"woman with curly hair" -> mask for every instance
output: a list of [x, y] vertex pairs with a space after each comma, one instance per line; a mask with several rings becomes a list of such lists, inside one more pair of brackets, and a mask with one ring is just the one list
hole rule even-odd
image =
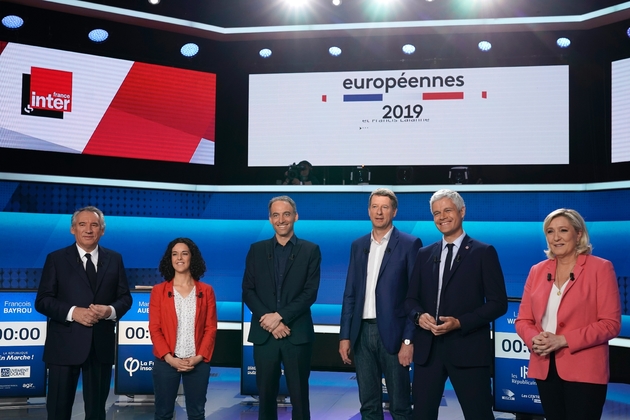
[[177, 238], [169, 243], [159, 265], [159, 270], [165, 281], [155, 286], [151, 292], [149, 308], [149, 326], [155, 359], [153, 370], [153, 377], [155, 400], [155, 419], [172, 419], [180, 380], [183, 382], [186, 410], [189, 419], [204, 419], [207, 388], [210, 372], [210, 361], [214, 350], [217, 327], [216, 301], [213, 289], [210, 285], [199, 281], [207, 269], [200, 251], [196, 244], [188, 238]]

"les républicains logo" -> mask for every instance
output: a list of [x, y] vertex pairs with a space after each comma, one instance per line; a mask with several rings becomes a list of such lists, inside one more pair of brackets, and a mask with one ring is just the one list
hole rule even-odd
[[32, 116], [63, 119], [64, 112], [72, 112], [72, 72], [35, 67], [31, 67], [31, 74], [22, 74], [22, 87], [21, 114]]

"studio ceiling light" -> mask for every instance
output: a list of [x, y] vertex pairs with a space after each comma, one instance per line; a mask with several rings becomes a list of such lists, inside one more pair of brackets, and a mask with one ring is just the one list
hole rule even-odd
[[485, 52], [489, 51], [492, 47], [491, 43], [487, 41], [480, 41], [478, 45], [479, 50]]
[[192, 57], [196, 55], [199, 51], [199, 47], [197, 44], [193, 43], [188, 43], [184, 45], [183, 45], [180, 50], [181, 54], [186, 57]]
[[102, 29], [98, 28], [100, 29], [95, 29], [89, 32], [88, 37], [92, 42], [99, 43], [103, 42], [108, 39], [109, 34], [106, 30]]
[[566, 48], [570, 46], [571, 42], [568, 38], [564, 37], [561, 37], [557, 39], [556, 44], [561, 48]]
[[16, 15], [8, 15], [2, 18], [2, 23], [6, 28], [13, 29], [17, 29], [21, 27], [24, 23], [24, 20], [20, 17]]
[[414, 45], [408, 44], [407, 44], [402, 47], [403, 54], [404, 53], [410, 55], [414, 53], [416, 49]]

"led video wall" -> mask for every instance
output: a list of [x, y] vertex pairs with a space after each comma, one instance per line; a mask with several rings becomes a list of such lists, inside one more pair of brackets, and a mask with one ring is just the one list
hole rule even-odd
[[625, 162], [630, 162], [630, 58], [611, 62], [611, 159], [612, 163]]
[[0, 42], [0, 148], [9, 148], [213, 165], [215, 152], [216, 74], [207, 73], [13, 43]]
[[281, 166], [286, 164], [287, 156], [307, 156], [310, 162], [320, 166], [393, 165], [492, 165], [569, 164], [569, 65], [547, 66], [477, 68], [451, 68], [424, 70], [259, 74], [249, 75], [249, 145], [248, 162], [250, 166]]

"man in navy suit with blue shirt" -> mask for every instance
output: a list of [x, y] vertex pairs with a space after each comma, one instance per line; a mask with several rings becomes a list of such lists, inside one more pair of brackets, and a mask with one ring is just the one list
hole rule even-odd
[[362, 419], [383, 419], [381, 378], [384, 374], [389, 398], [389, 410], [394, 420], [407, 420], [411, 418], [409, 367], [412, 361], [413, 349], [412, 341], [414, 328], [413, 322], [407, 318], [403, 305], [417, 251], [423, 245], [420, 239], [400, 231], [393, 226], [393, 219], [396, 215], [398, 203], [396, 195], [390, 189], [380, 188], [371, 193], [368, 204], [368, 212], [372, 225], [372, 232], [352, 242], [341, 316], [339, 352], [344, 363], [351, 364], [350, 353], [354, 354]]
[[491, 365], [493, 358], [490, 323], [507, 312], [507, 298], [503, 275], [496, 250], [493, 246], [474, 240], [464, 232], [462, 225], [466, 210], [464, 200], [457, 192], [450, 190], [439, 190], [430, 198], [430, 206], [436, 227], [444, 235], [441, 240], [420, 250], [417, 255], [405, 305], [409, 318], [417, 325], [414, 336], [413, 420], [437, 420], [446, 379], [450, 379], [466, 420], [493, 420], [491, 385]]
[[73, 213], [70, 232], [75, 236], [76, 243], [49, 254], [45, 263], [35, 303], [36, 310], [48, 317], [47, 333], [43, 357], [49, 372], [48, 379], [47, 406], [48, 420], [69, 420], [72, 415], [72, 410], [80, 373], [83, 378], [83, 395], [86, 420], [105, 420], [106, 414], [105, 405], [109, 393], [115, 349], [115, 323], [130, 309], [132, 302], [121, 254], [97, 245], [105, 230], [104, 214], [97, 207], [85, 207]]

